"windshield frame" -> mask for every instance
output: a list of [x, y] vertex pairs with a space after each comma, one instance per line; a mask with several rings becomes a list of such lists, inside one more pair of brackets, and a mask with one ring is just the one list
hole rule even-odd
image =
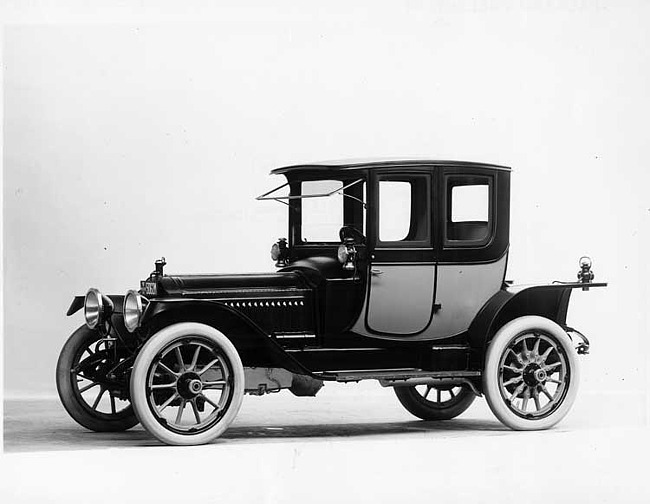
[[[288, 206], [288, 237], [289, 247], [307, 250], [329, 249], [333, 246], [337, 247], [340, 243], [339, 236], [332, 236], [331, 240], [323, 241], [304, 241], [302, 234], [302, 201], [316, 197], [327, 198], [340, 193], [343, 210], [343, 221], [341, 226], [352, 225], [362, 232], [367, 229], [369, 211], [365, 201], [369, 198], [368, 187], [368, 172], [344, 173], [328, 173], [304, 173], [287, 175], [287, 182], [257, 197], [256, 200], [272, 200], [280, 202]], [[323, 193], [302, 195], [302, 182], [317, 181], [319, 180], [338, 180], [343, 185], [330, 192], [329, 188], [325, 188]], [[276, 191], [289, 186], [289, 195], [275, 195]]]
[[[274, 196], [269, 196], [273, 193], [285, 187], [290, 186], [290, 182], [285, 183], [257, 197], [256, 200], [272, 200], [287, 204], [285, 201], [310, 198], [329, 197], [339, 193], [344, 197], [348, 197], [361, 203], [366, 210], [367, 208], [366, 203], [361, 199], [345, 193], [345, 190], [355, 185], [364, 181], [364, 178], [359, 178], [348, 184], [344, 184], [342, 187], [329, 192], [318, 194], [300, 195]], [[325, 181], [330, 179], [321, 179]]]

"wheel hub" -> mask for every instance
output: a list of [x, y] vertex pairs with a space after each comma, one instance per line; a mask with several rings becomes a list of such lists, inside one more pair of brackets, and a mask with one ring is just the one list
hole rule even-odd
[[539, 369], [534, 372], [534, 376], [536, 380], [540, 383], [542, 383], [546, 380], [547, 376], [546, 372], [542, 369]]
[[545, 382], [547, 378], [547, 372], [536, 363], [527, 365], [523, 372], [523, 377], [524, 381], [528, 386], [532, 387], [536, 386]]
[[189, 389], [192, 393], [197, 394], [202, 391], [202, 384], [200, 380], [196, 380], [194, 379], [189, 382]]
[[190, 400], [202, 393], [203, 387], [203, 383], [198, 374], [191, 372], [187, 372], [179, 377], [177, 384], [178, 393], [185, 399]]

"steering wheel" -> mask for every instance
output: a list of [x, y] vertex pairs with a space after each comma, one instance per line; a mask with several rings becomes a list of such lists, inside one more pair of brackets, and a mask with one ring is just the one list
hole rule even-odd
[[366, 237], [355, 227], [351, 225], [345, 225], [340, 229], [339, 234], [340, 239], [342, 242], [347, 238], [352, 238], [355, 243], [362, 244], [366, 244]]

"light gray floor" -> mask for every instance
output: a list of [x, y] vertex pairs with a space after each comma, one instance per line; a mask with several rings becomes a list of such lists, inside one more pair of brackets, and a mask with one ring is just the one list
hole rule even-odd
[[[366, 436], [401, 436], [424, 435], [435, 438], [446, 437], [473, 437], [512, 433], [495, 419], [483, 398], [478, 398], [467, 412], [454, 420], [442, 422], [423, 422], [409, 414], [399, 403], [391, 389], [381, 387], [375, 382], [364, 382], [357, 384], [327, 384], [316, 397], [296, 397], [287, 391], [262, 397], [246, 396], [239, 414], [232, 426], [222, 437], [223, 443], [259, 443], [295, 439], [340, 438]], [[68, 416], [56, 397], [11, 399], [4, 402], [4, 450], [9, 453], [14, 452], [78, 450], [101, 448], [155, 446], [160, 445], [139, 426], [122, 433], [97, 433], [89, 431], [78, 425]], [[607, 429], [618, 427], [647, 425], [645, 397], [618, 393], [597, 395], [582, 392], [567, 417], [553, 431]]]
[[5, 401], [5, 453], [0, 459], [0, 502], [14, 504], [41, 502], [143, 503], [148, 502], [308, 503], [461, 502], [540, 503], [650, 503], [650, 482], [647, 476], [647, 448], [650, 444], [645, 393], [580, 393], [572, 412], [559, 426], [544, 432], [514, 432], [500, 426], [481, 398], [461, 418], [441, 423], [418, 421], [405, 412], [392, 393], [372, 382], [355, 385], [327, 385], [316, 398], [297, 398], [286, 392], [263, 397], [246, 397], [238, 418], [224, 436], [209, 446], [173, 447], [163, 446], [138, 427], [126, 433], [99, 435], [75, 425], [55, 399]]

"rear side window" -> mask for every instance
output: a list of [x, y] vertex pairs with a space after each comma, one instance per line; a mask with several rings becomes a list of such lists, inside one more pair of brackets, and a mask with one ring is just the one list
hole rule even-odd
[[446, 207], [445, 246], [483, 246], [489, 241], [492, 231], [492, 183], [490, 177], [462, 176], [449, 176], [446, 180]]

